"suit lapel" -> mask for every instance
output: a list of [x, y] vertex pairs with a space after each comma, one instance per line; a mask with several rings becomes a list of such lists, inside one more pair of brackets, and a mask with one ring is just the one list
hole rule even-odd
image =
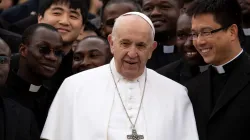
[[4, 106], [5, 122], [5, 139], [8, 140], [15, 140], [17, 126], [18, 124], [18, 112], [20, 111], [16, 110], [15, 105], [8, 102], [4, 100]]
[[250, 74], [250, 65], [248, 55], [244, 54], [241, 55], [243, 55], [240, 61], [240, 62], [232, 72], [230, 77], [229, 77], [228, 81], [225, 86], [222, 92], [220, 97], [219, 97], [214, 109], [210, 117], [210, 119], [224, 106], [238, 94], [249, 82], [250, 80], [249, 72]]

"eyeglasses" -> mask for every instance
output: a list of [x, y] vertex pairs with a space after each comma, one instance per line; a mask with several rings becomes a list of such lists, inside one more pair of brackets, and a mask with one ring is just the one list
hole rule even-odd
[[3, 65], [10, 64], [10, 57], [6, 56], [0, 56], [0, 65]]
[[56, 57], [64, 57], [65, 55], [65, 53], [61, 50], [55, 50], [50, 48], [46, 46], [42, 46], [44, 47], [39, 47], [39, 51], [41, 54], [46, 55], [50, 54], [51, 50], [53, 52]]
[[208, 38], [212, 37], [212, 34], [220, 31], [223, 30], [227, 29], [227, 28], [231, 26], [226, 26], [228, 27], [224, 27], [210, 31], [202, 31], [198, 33], [193, 32], [191, 33], [192, 39], [193, 40], [197, 40], [199, 36], [202, 37]]

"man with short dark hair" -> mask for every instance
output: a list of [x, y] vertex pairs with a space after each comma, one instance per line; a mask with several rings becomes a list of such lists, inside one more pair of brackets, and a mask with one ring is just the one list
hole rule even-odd
[[194, 45], [203, 58], [205, 62], [211, 65], [208, 70], [199, 75], [187, 83], [186, 87], [188, 88], [190, 98], [193, 104], [200, 140], [241, 140], [250, 139], [249, 131], [250, 127], [250, 122], [249, 118], [250, 114], [249, 108], [250, 104], [250, 59], [249, 55], [242, 50], [239, 37], [239, 32], [241, 25], [241, 9], [236, 0], [200, 0], [191, 6], [188, 12], [192, 17], [192, 37]]
[[44, 23], [49, 24], [55, 27], [58, 31], [62, 37], [63, 41], [63, 48], [66, 54], [62, 61], [62, 62], [58, 71], [50, 80], [46, 81], [46, 84], [54, 90], [50, 93], [54, 96], [54, 95], [57, 91], [62, 83], [64, 79], [72, 75], [72, 65], [73, 53], [71, 49], [72, 49], [73, 42], [76, 41], [80, 33], [80, 31], [84, 29], [85, 22], [87, 21], [87, 17], [89, 4], [89, 0], [40, 0], [39, 6], [38, 17], [38, 22], [40, 23]]
[[207, 67], [202, 57], [195, 48], [193, 44], [193, 42], [191, 34], [191, 17], [186, 14], [188, 13], [184, 13], [178, 18], [177, 25], [177, 29], [176, 34], [177, 32], [177, 38], [176, 45], [178, 49], [182, 56], [180, 60], [173, 62], [157, 70], [157, 72], [183, 85], [191, 79], [198, 75], [207, 69]]
[[62, 39], [56, 28], [50, 25], [41, 23], [33, 25], [26, 29], [24, 33], [22, 38], [22, 42], [19, 52], [20, 52], [19, 69], [13, 69], [10, 74], [6, 84], [9, 89], [13, 91], [6, 94], [4, 96], [12, 99], [18, 102], [22, 105], [32, 110], [36, 117], [40, 130], [43, 128], [44, 122], [47, 116], [47, 112], [51, 101], [48, 101], [48, 93], [49, 89], [43, 85], [43, 81], [52, 77], [57, 71], [61, 63], [64, 53], [62, 48], [63, 44]]
[[152, 58], [148, 61], [147, 66], [147, 67], [155, 70], [168, 64], [177, 60], [179, 60], [180, 56], [175, 45], [176, 41], [176, 24], [180, 13], [180, 9], [182, 6], [182, 2], [179, 1], [181, 0], [143, 0], [142, 5], [143, 13], [147, 15], [151, 20], [153, 23], [156, 30], [155, 39], [158, 43], [158, 46], [154, 52], [153, 51]]
[[242, 40], [243, 38], [242, 43], [243, 43], [242, 46], [244, 50], [248, 53], [250, 53], [250, 17], [249, 19], [250, 15], [250, 0], [237, 0], [241, 7], [242, 17], [243, 22], [242, 23], [243, 32], [242, 33]]
[[112, 57], [109, 46], [108, 41], [100, 37], [96, 36], [90, 36], [85, 38], [81, 41], [79, 43], [74, 49], [73, 62], [72, 69], [73, 73], [77, 73], [104, 65], [110, 62], [110, 61]]
[[32, 112], [10, 99], [5, 98], [1, 98], [3, 94], [9, 94], [8, 90], [6, 90], [5, 83], [9, 72], [10, 62], [10, 58], [11, 52], [9, 47], [1, 38], [0, 41], [0, 139], [3, 140], [39, 140], [39, 134], [36, 122]]

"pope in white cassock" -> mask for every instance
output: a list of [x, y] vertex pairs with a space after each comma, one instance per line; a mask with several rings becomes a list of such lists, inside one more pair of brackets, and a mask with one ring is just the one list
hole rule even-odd
[[117, 18], [113, 28], [113, 33], [107, 37], [114, 57], [109, 64], [74, 75], [66, 79], [61, 86], [51, 106], [48, 117], [41, 136], [42, 139], [55, 140], [198, 140], [196, 124], [191, 103], [187, 94], [187, 89], [181, 85], [173, 81], [158, 74], [154, 71], [146, 68], [146, 64], [157, 44], [154, 40], [155, 29], [152, 23], [148, 17], [141, 13], [135, 12], [129, 12]]

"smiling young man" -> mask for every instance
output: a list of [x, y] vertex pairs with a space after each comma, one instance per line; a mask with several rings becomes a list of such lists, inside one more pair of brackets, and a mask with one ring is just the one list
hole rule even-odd
[[176, 24], [180, 13], [180, 9], [182, 6], [182, 2], [179, 0], [142, 0], [142, 5], [143, 13], [147, 15], [151, 20], [152, 21], [156, 31], [155, 38], [158, 44], [158, 46], [154, 52], [153, 51], [152, 58], [147, 62], [147, 67], [155, 70], [168, 64], [175, 61], [180, 59], [180, 55], [178, 53], [176, 46]]
[[12, 69], [7, 81], [6, 84], [9, 90], [14, 92], [6, 93], [4, 96], [12, 99], [18, 102], [22, 105], [32, 110], [34, 114], [39, 125], [40, 131], [43, 127], [44, 122], [47, 116], [47, 112], [49, 107], [48, 94], [49, 89], [43, 85], [43, 81], [52, 77], [57, 71], [61, 63], [62, 59], [64, 55], [62, 39], [56, 28], [47, 24], [42, 23], [33, 25], [26, 29], [24, 33], [22, 39], [22, 43], [19, 52], [20, 52], [19, 69]]
[[192, 37], [194, 45], [197, 50], [201, 55], [206, 63], [211, 64], [208, 70], [204, 72], [200, 75], [188, 82], [186, 86], [188, 89], [190, 98], [193, 104], [200, 140], [233, 140], [237, 139], [241, 140], [246, 139], [250, 139], [249, 131], [250, 127], [250, 122], [249, 118], [250, 114], [249, 108], [250, 104], [250, 60], [249, 55], [242, 50], [239, 38], [239, 32], [241, 25], [241, 9], [236, 0], [198, 0], [188, 11], [192, 17]]
[[62, 61], [62, 62], [58, 71], [52, 79], [46, 82], [47, 85], [52, 88], [52, 90], [51, 94], [55, 94], [60, 86], [64, 79], [72, 75], [72, 68], [71, 70], [72, 65], [73, 53], [72, 48], [73, 42], [77, 40], [77, 38], [82, 30], [83, 30], [86, 20], [87, 22], [87, 17], [89, 4], [89, 0], [40, 0], [39, 7], [38, 18], [38, 22], [40, 23], [44, 23], [49, 24], [55, 27], [58, 31], [62, 37], [64, 46], [63, 48], [66, 54]]
[[6, 82], [10, 67], [10, 58], [11, 52], [9, 47], [1, 38], [0, 40], [0, 139], [3, 140], [29, 140], [27, 139], [34, 140], [39, 140], [39, 133], [35, 119], [33, 113], [19, 104], [10, 99], [1, 97], [3, 94], [7, 94], [11, 93], [6, 89], [5, 81]]
[[72, 70], [74, 74], [87, 70], [101, 66], [106, 64], [109, 63], [112, 57], [109, 46], [108, 41], [100, 37], [96, 36], [90, 36], [85, 38], [81, 41], [79, 43], [76, 47], [73, 52], [73, 59]]
[[188, 81], [207, 69], [207, 67], [202, 57], [195, 48], [193, 44], [193, 42], [191, 34], [191, 18], [187, 13], [183, 13], [179, 18], [177, 22], [177, 40], [176, 45], [179, 51], [182, 55], [182, 58], [179, 60], [163, 67], [157, 70], [157, 72], [179, 83], [184, 84]]

